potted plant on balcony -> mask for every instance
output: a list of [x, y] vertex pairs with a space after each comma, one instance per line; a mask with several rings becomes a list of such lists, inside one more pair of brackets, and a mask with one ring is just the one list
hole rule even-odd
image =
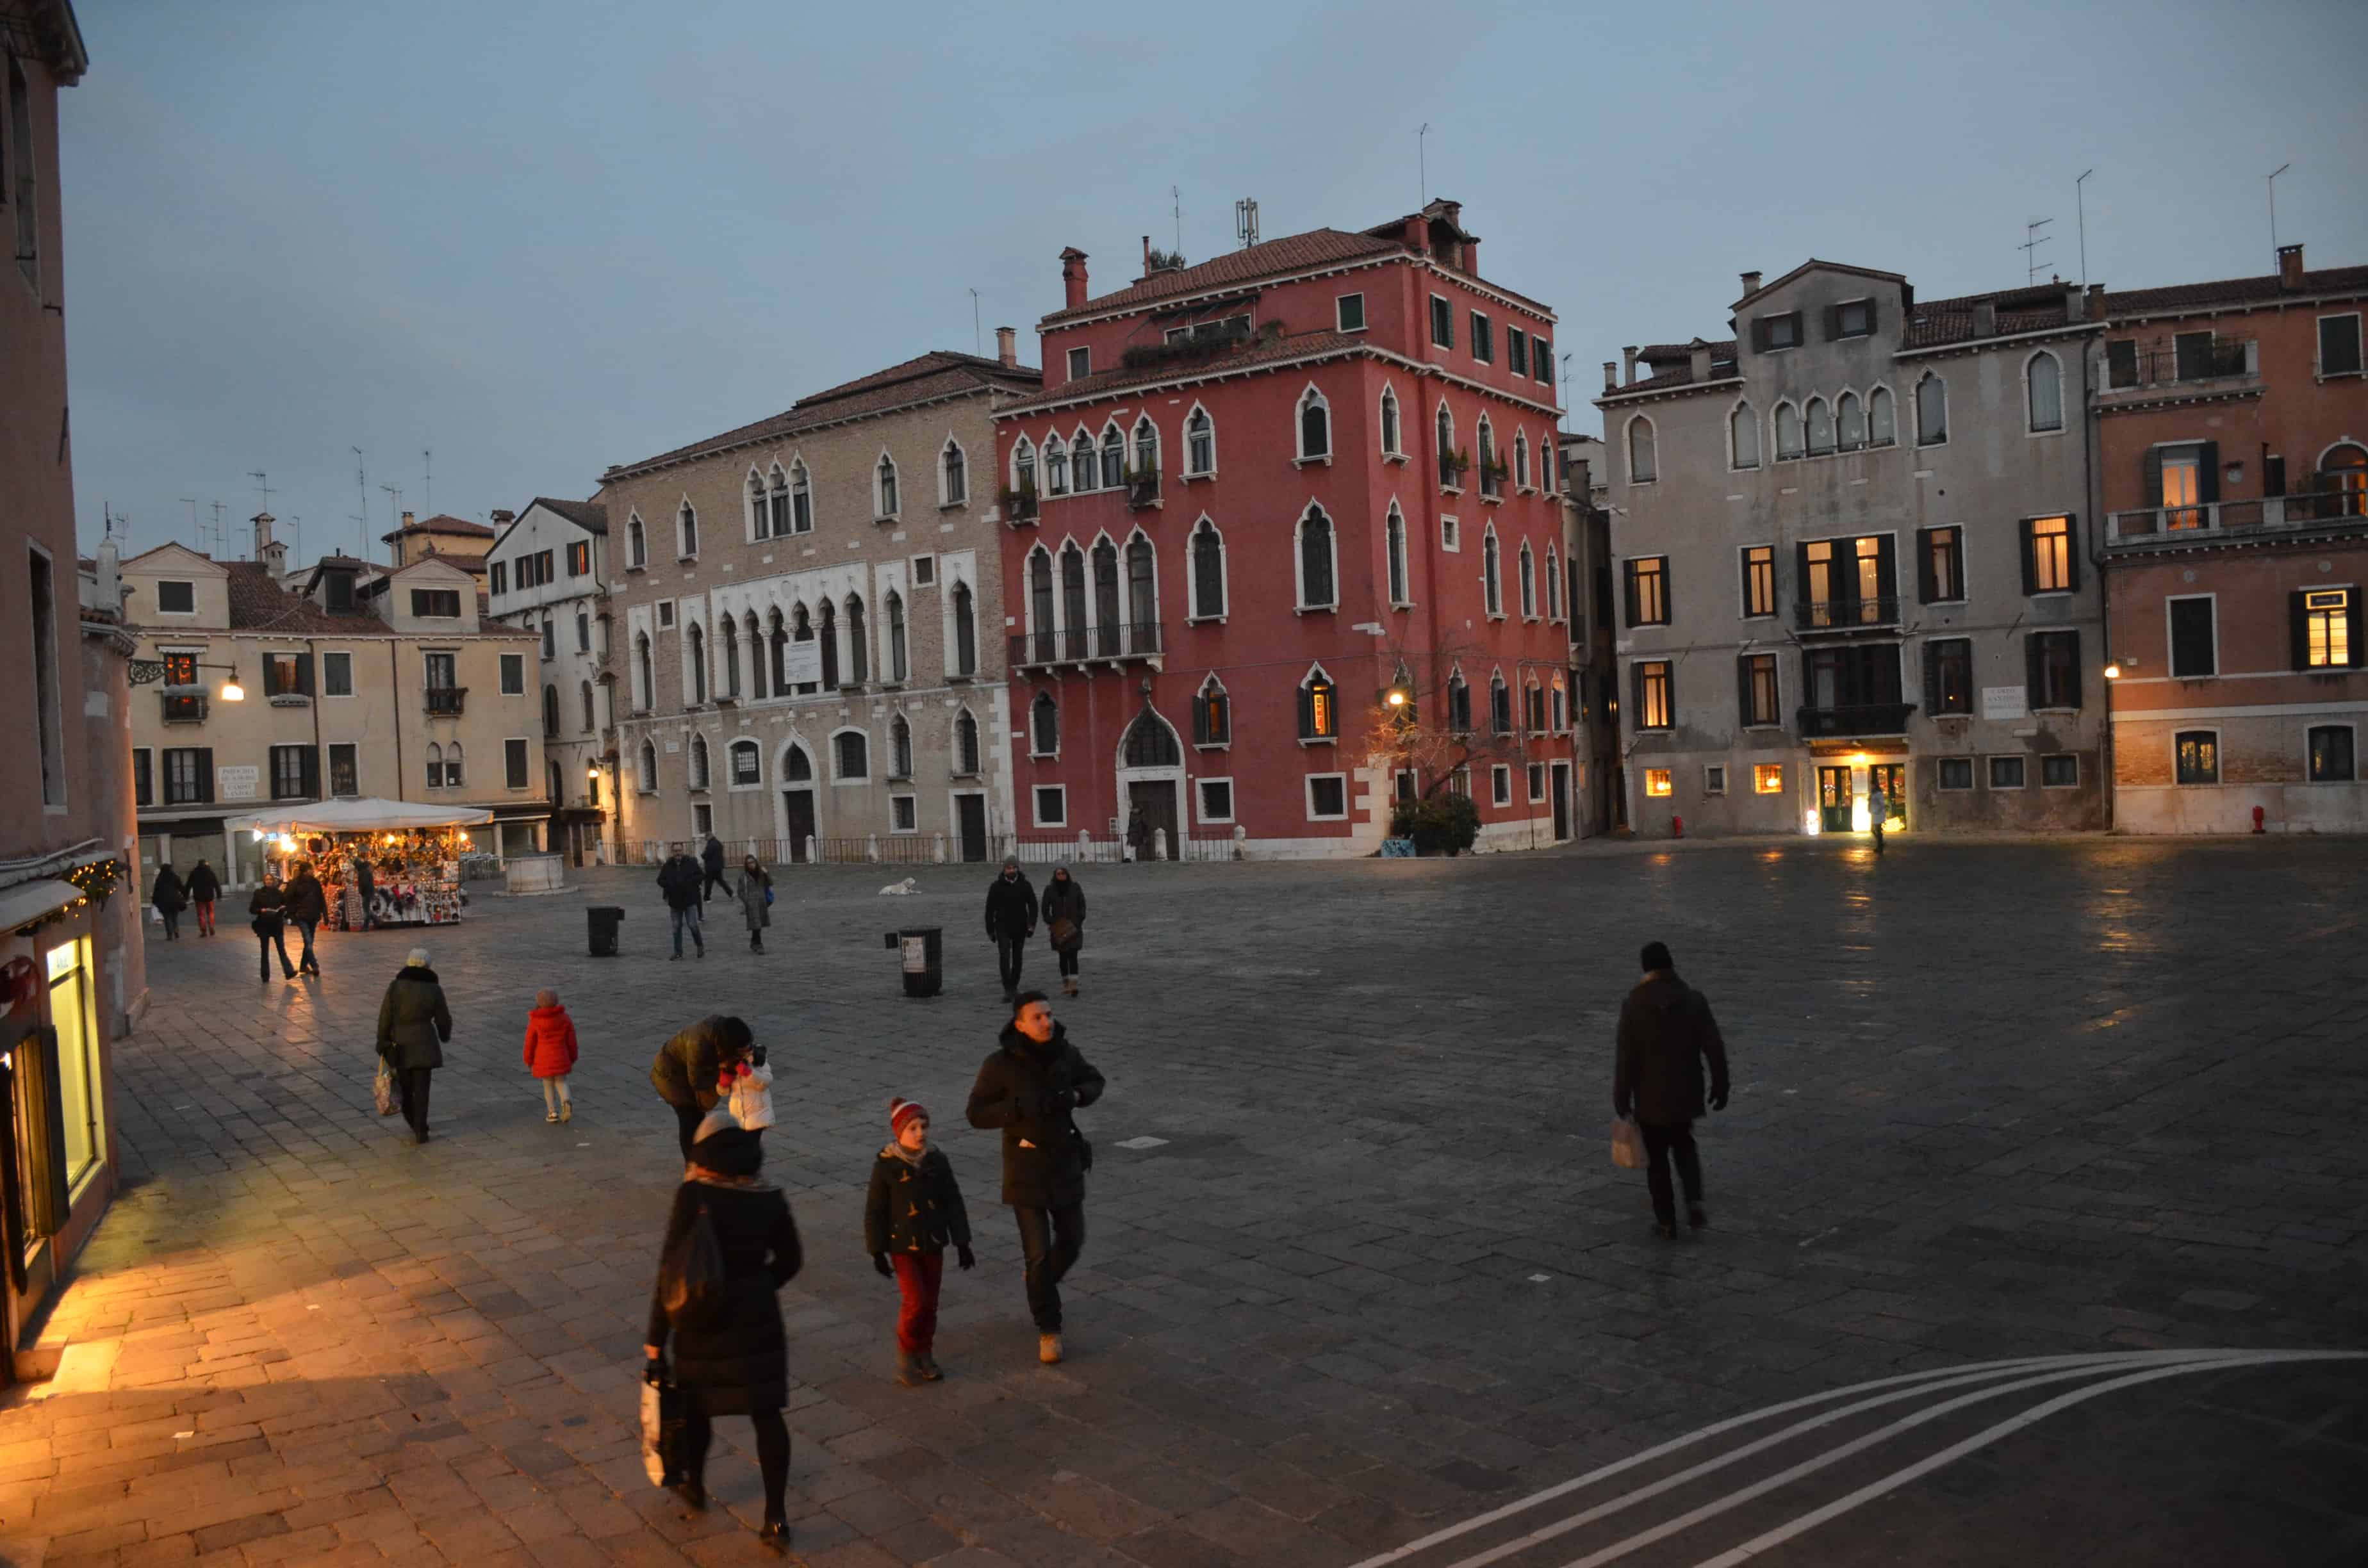
[[1459, 448], [1440, 454], [1440, 468], [1448, 483], [1460, 485], [1472, 465], [1472, 460], [1468, 449]]
[[1016, 523], [1032, 520], [1038, 516], [1038, 492], [1033, 483], [1025, 483], [1017, 488], [1006, 487], [999, 492], [999, 501], [1007, 519]]
[[1159, 474], [1156, 467], [1130, 468], [1126, 476], [1129, 507], [1136, 510], [1156, 504], [1158, 498]]

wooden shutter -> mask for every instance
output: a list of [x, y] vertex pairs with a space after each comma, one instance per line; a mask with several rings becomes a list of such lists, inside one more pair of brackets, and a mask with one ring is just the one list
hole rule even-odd
[[1749, 654], [1737, 657], [1736, 665], [1737, 676], [1738, 719], [1741, 726], [1748, 727], [1756, 722], [1758, 718], [1753, 706], [1753, 659]]
[[[1803, 601], [1807, 601], [1811, 582], [1808, 541], [1796, 543], [1796, 593]], [[1806, 625], [1806, 621], [1796, 621], [1796, 624]]]
[[1645, 691], [1645, 666], [1642, 661], [1631, 665], [1631, 715], [1629, 727], [1633, 732], [1645, 728], [1645, 717], [1644, 695]]
[[2163, 460], [2161, 447], [2150, 447], [2143, 457], [2143, 478], [2144, 506], [2150, 509], [2159, 508], [2163, 503]]
[[1826, 335], [1828, 341], [1839, 340], [1842, 334], [1842, 307], [1838, 303], [1826, 308]]
[[2308, 655], [2306, 594], [2298, 590], [2289, 593], [2290, 645], [2292, 667], [2298, 671], [2309, 668]]
[[200, 803], [212, 803], [214, 800], [214, 775], [213, 756], [211, 748], [197, 748], [199, 794], [198, 799]]
[[1875, 332], [1879, 324], [1879, 307], [1875, 299], [1871, 296], [1864, 302], [1868, 331], [1871, 335]]
[[2019, 524], [2020, 550], [2021, 567], [2022, 591], [2027, 597], [2037, 592], [2032, 523], [2031, 519], [2024, 518]]
[[70, 1214], [57, 1029], [45, 1027], [33, 1029], [18, 1045], [15, 1058], [28, 1079], [17, 1102], [25, 1113], [23, 1131], [31, 1156], [25, 1163], [37, 1178], [26, 1198], [28, 1239], [55, 1235]]
[[2066, 663], [2066, 706], [2077, 710], [2082, 706], [2082, 674], [2079, 633], [2076, 629], [2053, 634], [2061, 640], [2067, 652]]
[[1896, 551], [1896, 537], [1887, 535], [1880, 539], [1878, 559], [1878, 598], [1896, 603], [1897, 594]]
[[1297, 689], [1297, 721], [1299, 736], [1304, 739], [1314, 738], [1313, 699], [1312, 684], [1304, 681]]
[[1938, 596], [1938, 585], [1932, 564], [1932, 543], [1936, 529], [1923, 528], [1916, 532], [1917, 573], [1919, 604], [1934, 603]]
[[1940, 642], [1928, 640], [1923, 646], [1924, 707], [1927, 716], [1938, 714], [1941, 710], [1941, 686], [1940, 673]]
[[309, 652], [297, 655], [297, 670], [296, 691], [308, 697], [314, 695], [314, 655]]
[[2066, 515], [2064, 520], [2066, 531], [2066, 588], [2070, 592], [2078, 592], [2081, 581], [2082, 552], [2077, 515]]
[[2200, 444], [2199, 469], [2199, 499], [2205, 503], [2216, 503], [2220, 498], [2220, 470], [2216, 441], [2206, 441]]
[[2026, 710], [2041, 707], [2044, 689], [2044, 659], [2041, 633], [2027, 633], [2025, 637], [2026, 669]]
[[1770, 334], [1768, 318], [1756, 316], [1751, 324], [1751, 342], [1754, 352], [1766, 352], [1769, 345]]
[[2356, 668], [2368, 665], [2368, 650], [2363, 650], [2361, 589], [2354, 587], [2349, 590], [2345, 612], [2345, 619], [2350, 666]]
[[1637, 626], [1639, 619], [1639, 600], [1635, 561], [1623, 562], [1624, 613], [1627, 626], [1632, 629]]
[[1659, 574], [1660, 599], [1660, 624], [1674, 624], [1674, 605], [1671, 569], [1672, 562], [1670, 557], [1665, 556], [1661, 559]]
[[315, 799], [323, 797], [320, 786], [320, 756], [317, 748], [307, 746], [302, 752], [301, 781], [302, 792], [305, 796]]

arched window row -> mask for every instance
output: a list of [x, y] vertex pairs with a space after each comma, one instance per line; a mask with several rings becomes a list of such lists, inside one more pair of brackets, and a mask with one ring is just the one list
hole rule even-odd
[[786, 467], [777, 460], [761, 472], [752, 468], [747, 482], [749, 539], [757, 541], [813, 532], [814, 518], [813, 476], [801, 458], [793, 457]]
[[[1844, 390], [1831, 400], [1815, 394], [1797, 404], [1790, 398], [1778, 401], [1769, 419], [1774, 461], [1782, 462], [1896, 445], [1896, 416], [1893, 392], [1880, 385], [1862, 396], [1854, 390]], [[1763, 442], [1759, 411], [1745, 400], [1731, 407], [1728, 418], [1729, 465], [1735, 471], [1753, 470], [1762, 466]]]

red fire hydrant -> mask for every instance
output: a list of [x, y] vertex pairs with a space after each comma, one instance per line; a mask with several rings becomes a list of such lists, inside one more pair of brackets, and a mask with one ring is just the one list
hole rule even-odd
[[2251, 810], [2254, 835], [2265, 834], [2265, 812], [2263, 807], [2257, 804]]
[[1683, 821], [1681, 815], [1672, 815], [1672, 837], [1679, 838], [1683, 838]]

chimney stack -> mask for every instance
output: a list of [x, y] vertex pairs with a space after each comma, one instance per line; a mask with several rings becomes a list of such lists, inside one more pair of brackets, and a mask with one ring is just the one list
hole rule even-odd
[[2087, 315], [2087, 292], [2079, 284], [2065, 285], [2063, 291], [2066, 322], [2079, 322], [2085, 320]]
[[1973, 336], [1986, 338], [1997, 334], [1996, 306], [1994, 301], [1985, 300], [1975, 303], [1973, 313]]
[[1623, 385], [1634, 385], [1635, 381], [1634, 372], [1639, 350], [1638, 346], [1624, 346], [1622, 350], [1623, 359]]
[[1739, 273], [1743, 292], [1747, 296], [1757, 292], [1761, 288], [1762, 272], [1759, 270], [1748, 270]]
[[1073, 246], [1065, 248], [1060, 255], [1063, 265], [1062, 275], [1064, 287], [1064, 308], [1073, 310], [1081, 307], [1087, 298], [1087, 254]]
[[273, 539], [273, 525], [276, 519], [267, 511], [259, 513], [251, 519], [254, 530], [254, 554], [256, 560], [266, 564], [268, 570], [276, 580], [285, 571], [285, 546]]
[[510, 510], [495, 508], [490, 512], [490, 523], [497, 530], [514, 521], [516, 514]]
[[414, 526], [415, 515], [411, 510], [405, 510], [401, 513], [401, 526], [406, 529]]
[[1618, 390], [1618, 367], [1615, 361], [1602, 361], [1604, 391], [1608, 392]]
[[1143, 257], [1143, 276], [1147, 278], [1152, 271], [1152, 248], [1149, 235], [1144, 233], [1142, 237]]
[[2304, 244], [2297, 243], [2278, 247], [2276, 256], [2281, 290], [2288, 291], [2299, 291], [2304, 286]]
[[1017, 368], [1016, 329], [1010, 326], [998, 326], [996, 334], [998, 361], [1002, 366]]
[[2105, 314], [2105, 284], [2091, 284], [2087, 287], [2087, 306], [2083, 319], [2096, 321], [2103, 321]]
[[1705, 382], [1712, 377], [1712, 350], [1708, 344], [1698, 339], [1690, 345], [1689, 358], [1690, 378], [1696, 382]]

